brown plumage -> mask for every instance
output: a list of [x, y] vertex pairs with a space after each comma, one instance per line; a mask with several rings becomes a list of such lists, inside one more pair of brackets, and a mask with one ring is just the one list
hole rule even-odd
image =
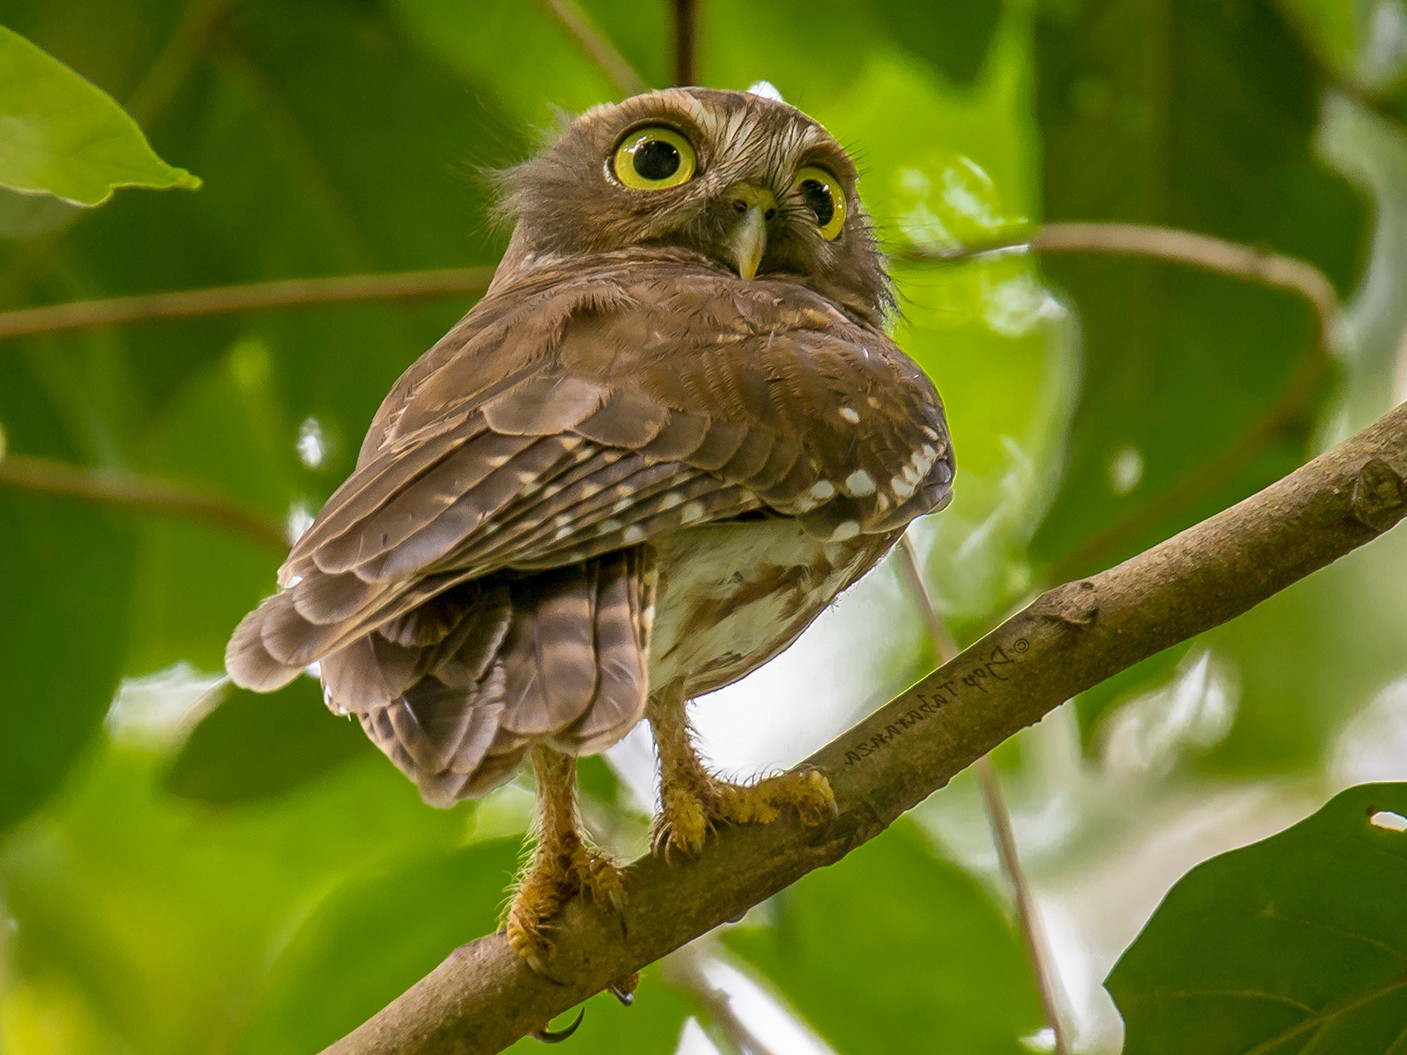
[[[858, 201], [852, 162], [826, 132], [791, 106], [752, 94], [674, 88], [592, 110], [573, 123], [547, 152], [509, 174], [504, 209], [516, 223], [509, 249], [484, 300], [399, 379], [372, 423], [355, 470], [296, 544], [279, 575], [283, 589], [243, 620], [229, 646], [226, 665], [237, 684], [269, 691], [319, 661], [328, 707], [357, 717], [372, 740], [439, 806], [486, 791], [510, 777], [530, 750], [538, 772], [545, 846], [509, 917], [514, 946], [538, 964], [548, 948], [540, 930], [563, 899], [584, 888], [614, 896], [615, 872], [581, 844], [571, 820], [571, 757], [607, 748], [650, 712], [665, 769], [660, 841], [691, 850], [717, 820], [766, 819], [780, 803], [822, 813], [829, 793], [813, 777], [741, 790], [709, 778], [689, 746], [683, 700], [732, 682], [785, 648], [838, 593], [873, 566], [912, 519], [948, 501], [953, 467], [942, 406], [930, 381], [882, 332], [892, 302], [888, 280]], [[692, 176], [677, 180], [692, 148]]]

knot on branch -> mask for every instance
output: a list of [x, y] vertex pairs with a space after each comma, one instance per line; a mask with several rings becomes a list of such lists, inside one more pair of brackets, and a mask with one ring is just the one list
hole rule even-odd
[[1376, 533], [1382, 533], [1396, 524], [1407, 511], [1407, 484], [1388, 463], [1378, 458], [1371, 458], [1362, 466], [1354, 480], [1351, 496], [1351, 508], [1354, 519]]
[[1100, 612], [1096, 586], [1090, 579], [1065, 584], [1046, 592], [1034, 601], [1027, 610], [1030, 615], [1038, 619], [1055, 621], [1073, 629], [1083, 629], [1093, 624]]

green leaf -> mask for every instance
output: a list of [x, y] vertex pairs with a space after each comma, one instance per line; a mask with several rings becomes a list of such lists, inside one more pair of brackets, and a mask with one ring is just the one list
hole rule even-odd
[[970, 85], [981, 75], [1002, 16], [1004, 0], [923, 0], [919, 2], [896, 3], [891, 0], [881, 0], [871, 5], [875, 17], [889, 29], [894, 39], [917, 57], [929, 63], [959, 85]]
[[[1043, 141], [1046, 221], [1117, 221], [1172, 225], [1293, 255], [1319, 266], [1342, 289], [1349, 285], [1365, 249], [1366, 212], [1344, 181], [1319, 164], [1312, 151], [1323, 80], [1301, 44], [1266, 0], [1230, 5], [1204, 0], [1158, 0], [1153, 4], [1048, 3], [1043, 7], [1037, 36], [1038, 114]], [[1067, 292], [1081, 320], [1086, 363], [1063, 486], [1034, 545], [1043, 559], [1070, 562], [1059, 575], [1082, 574], [1138, 551], [1276, 478], [1302, 460], [1317, 398], [1291, 405], [1263, 444], [1248, 443], [1258, 422], [1282, 401], [1317, 340], [1317, 318], [1299, 297], [1245, 281], [1141, 259], [1095, 253], [1045, 255], [1045, 271]], [[1169, 493], [1230, 451], [1232, 460], [1212, 472], [1189, 503]]]
[[[268, 972], [237, 1051], [261, 1055], [293, 1055], [318, 1050], [350, 1031], [428, 973], [457, 946], [496, 929], [506, 890], [519, 866], [522, 841], [508, 837], [474, 844], [447, 854], [410, 861], [378, 875], [348, 883], [318, 905], [292, 935]], [[572, 1052], [671, 1051], [691, 1007], [678, 993], [659, 985], [654, 972], [646, 972], [636, 1006], [625, 1010], [611, 995], [601, 994], [589, 1001], [585, 1022], [572, 1040]], [[520, 1051], [538, 1050], [537, 1041], [524, 1039]]]
[[[1344, 180], [1319, 163], [1313, 148], [1324, 78], [1301, 41], [1267, 0], [1235, 5], [1159, 0], [1152, 4], [1059, 2], [1043, 4], [1037, 26], [1037, 113], [1043, 144], [1044, 212], [1046, 221], [1117, 221], [1180, 227], [1297, 256], [1321, 268], [1341, 290], [1348, 287], [1365, 249], [1369, 228], [1364, 209]], [[1113, 564], [1261, 488], [1304, 461], [1311, 427], [1328, 389], [1326, 376], [1304, 386], [1317, 352], [1318, 319], [1300, 297], [1243, 280], [1142, 258], [1095, 253], [1046, 254], [1041, 266], [1079, 318], [1085, 362], [1061, 485], [1031, 548], [1036, 559], [1054, 566], [1048, 575], [1057, 582]], [[1186, 649], [1180, 646], [1081, 697], [1080, 715], [1088, 728], [1131, 684], [1168, 680]]]
[[1407, 879], [1407, 783], [1357, 786], [1341, 793], [1317, 813], [1275, 836], [1200, 864], [1175, 885], [1106, 980], [1128, 1027], [1124, 1055], [1240, 1055], [1253, 1051], [1261, 1055], [1380, 1055], [1399, 1046], [1407, 1016], [1407, 914], [1401, 910]]
[[130, 531], [72, 502], [0, 490], [0, 581], [8, 612], [0, 639], [0, 670], [4, 671], [0, 717], [0, 833], [31, 810], [67, 778], [68, 771], [98, 729], [115, 692], [124, 641], [123, 633], [131, 590], [132, 546]]
[[105, 202], [118, 186], [197, 189], [202, 181], [185, 170], [168, 165], [153, 152], [135, 122], [108, 95], [16, 33], [0, 25], [0, 153], [0, 186], [31, 194], [48, 194], [76, 205], [95, 206]]
[[913, 822], [900, 821], [880, 838], [867, 843], [834, 867], [811, 873], [771, 902], [779, 917], [771, 928], [738, 927], [723, 932], [728, 945], [771, 979], [795, 1009], [802, 1013], [837, 1050], [853, 1054], [933, 1050], [936, 1040], [944, 1050], [973, 1055], [1016, 1055], [1030, 1052], [1020, 1041], [1043, 1024], [1030, 970], [1011, 925], [974, 878], [935, 854]]
[[353, 722], [335, 719], [323, 704], [321, 692], [315, 680], [302, 676], [277, 693], [261, 694], [239, 689], [227, 682], [212, 691], [214, 709], [198, 724], [171, 765], [166, 778], [166, 790], [183, 797], [213, 804], [229, 804], [276, 796], [319, 777], [352, 758], [375, 751]]

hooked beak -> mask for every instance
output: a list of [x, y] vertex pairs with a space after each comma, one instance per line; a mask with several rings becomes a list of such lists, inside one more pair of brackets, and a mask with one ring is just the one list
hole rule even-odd
[[771, 191], [748, 184], [739, 184], [729, 191], [733, 206], [740, 216], [724, 238], [724, 248], [742, 278], [753, 279], [765, 253], [768, 221], [776, 215], [777, 205], [775, 197]]

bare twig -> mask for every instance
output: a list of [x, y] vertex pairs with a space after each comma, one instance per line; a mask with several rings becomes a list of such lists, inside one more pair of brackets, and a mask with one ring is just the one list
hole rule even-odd
[[142, 295], [111, 299], [68, 302], [0, 313], [0, 339], [142, 321], [226, 314], [273, 308], [303, 307], [354, 301], [406, 300], [458, 293], [482, 293], [493, 276], [493, 267], [468, 268], [294, 279]]
[[728, 993], [709, 980], [705, 968], [706, 955], [696, 943], [677, 950], [664, 960], [663, 975], [665, 981], [685, 991], [702, 1006], [723, 1033], [743, 1055], [774, 1055], [773, 1048], [761, 1039], [751, 1027], [737, 1012]]
[[[1059, 982], [1052, 964], [1049, 946], [1036, 903], [1022, 865], [1008, 808], [1001, 790], [999, 778], [991, 756], [987, 753], [975, 763], [984, 804], [1002, 870], [1011, 888], [1019, 925], [1048, 1026], [1052, 1029], [1055, 1055], [1070, 1055], [1071, 1045], [1060, 1011]], [[939, 665], [946, 665], [959, 654], [958, 646], [937, 610], [910, 538], [906, 534], [899, 544], [899, 559], [912, 593], [927, 625]]]
[[674, 84], [681, 86], [695, 85], [697, 76], [698, 28], [697, 0], [673, 0], [674, 24]]
[[896, 254], [899, 260], [948, 262], [961, 261], [996, 252], [1028, 249], [1040, 252], [1080, 252], [1140, 256], [1161, 259], [1264, 284], [1300, 294], [1315, 310], [1320, 320], [1320, 343], [1325, 349], [1332, 347], [1342, 306], [1332, 284], [1321, 271], [1304, 260], [1186, 230], [1149, 225], [1092, 222], [1091, 223], [1055, 223], [981, 243], [950, 247], [918, 247]]
[[593, 21], [577, 0], [538, 0], [539, 6], [567, 32], [580, 49], [599, 69], [623, 97], [633, 96], [647, 90], [648, 86], [645, 80]]
[[0, 485], [118, 506], [149, 510], [204, 522], [244, 536], [281, 554], [288, 551], [288, 540], [276, 522], [228, 500], [169, 481], [125, 474], [121, 475], [24, 455], [5, 453], [0, 459]]
[[1108, 571], [1049, 591], [945, 665], [802, 763], [829, 778], [840, 813], [831, 828], [819, 834], [790, 821], [724, 830], [692, 861], [647, 856], [629, 866], [625, 880], [630, 934], [622, 939], [617, 916], [580, 900], [569, 903], [555, 927], [554, 983], [534, 972], [513, 952], [501, 932], [470, 942], [360, 1028], [327, 1049], [328, 1055], [435, 1055], [497, 1052], [560, 1012], [760, 902], [814, 869], [842, 858], [1005, 739], [1074, 695], [1170, 646], [1226, 621], [1396, 525], [1407, 509], [1407, 409], [1403, 404], [1358, 434], [1251, 497]]
[[1315, 393], [1330, 371], [1330, 357], [1342, 309], [1336, 292], [1324, 273], [1303, 260], [1188, 231], [1155, 226], [1114, 223], [1053, 223], [1026, 233], [958, 247], [920, 247], [898, 255], [898, 260], [961, 261], [996, 252], [1027, 249], [1042, 252], [1077, 252], [1143, 256], [1180, 263], [1298, 293], [1315, 310], [1319, 324], [1318, 335], [1281, 398], [1250, 426], [1245, 434], [1187, 478], [1083, 544], [1048, 570], [1048, 581], [1058, 581], [1080, 572], [1230, 480], [1311, 410]]

